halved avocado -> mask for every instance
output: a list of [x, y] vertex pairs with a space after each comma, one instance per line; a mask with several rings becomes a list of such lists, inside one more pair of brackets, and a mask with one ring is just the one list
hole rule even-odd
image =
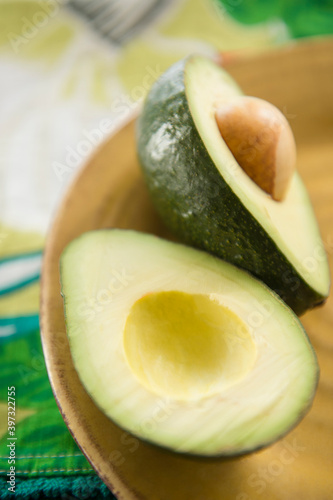
[[329, 291], [329, 273], [326, 254], [307, 192], [298, 174], [293, 175], [287, 195], [283, 201], [275, 201], [253, 182], [238, 164], [221, 136], [215, 118], [216, 109], [242, 94], [240, 88], [224, 70], [208, 59], [198, 56], [192, 56], [175, 64], [154, 84], [147, 98], [137, 125], [137, 139], [138, 155], [153, 202], [166, 225], [184, 242], [208, 251], [250, 272], [276, 291], [293, 310], [298, 314], [323, 302]]
[[317, 384], [318, 366], [314, 352], [297, 317], [270, 289], [247, 273], [205, 252], [138, 232], [114, 229], [89, 232], [70, 243], [61, 257], [61, 280], [65, 309], [67, 332], [74, 364], [82, 383], [97, 405], [117, 424], [140, 438], [177, 452], [205, 456], [232, 456], [247, 453], [270, 444], [290, 430], [304, 415], [311, 405]]

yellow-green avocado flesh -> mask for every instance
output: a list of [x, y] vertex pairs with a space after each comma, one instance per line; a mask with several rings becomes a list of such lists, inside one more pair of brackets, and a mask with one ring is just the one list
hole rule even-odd
[[296, 425], [310, 407], [317, 386], [318, 368], [315, 354], [297, 317], [275, 294], [249, 274], [207, 253], [149, 235], [132, 231], [112, 229], [86, 233], [68, 245], [61, 257], [61, 283], [65, 309], [67, 332], [74, 365], [85, 388], [102, 411], [121, 427], [140, 438], [174, 451], [201, 456], [232, 456], [247, 453], [272, 443]]
[[[328, 295], [330, 280], [326, 254], [307, 192], [298, 174], [294, 174], [285, 199], [278, 202], [274, 200], [251, 180], [239, 165], [221, 136], [215, 118], [216, 109], [241, 95], [241, 90], [226, 71], [208, 59], [198, 56], [192, 56], [173, 65], [153, 86], [147, 97], [137, 124], [137, 143], [138, 155], [153, 202], [166, 225], [184, 242], [208, 251], [250, 272], [263, 281], [272, 289], [298, 314], [323, 302]], [[249, 148], [248, 155], [254, 152]]]

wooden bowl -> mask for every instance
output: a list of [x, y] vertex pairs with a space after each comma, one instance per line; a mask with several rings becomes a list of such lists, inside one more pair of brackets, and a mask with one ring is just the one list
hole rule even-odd
[[[328, 499], [333, 495], [333, 309], [331, 297], [324, 307], [306, 314], [302, 320], [318, 355], [321, 372], [320, 382], [312, 409], [300, 425], [282, 440], [262, 451], [236, 460], [220, 460], [194, 459], [171, 453], [140, 441], [139, 446], [125, 432], [110, 421], [95, 405], [83, 388], [74, 369], [65, 330], [63, 306], [60, 290], [58, 265], [60, 253], [71, 240], [87, 230], [110, 227], [132, 228], [169, 237], [167, 232], [153, 209], [143, 183], [136, 156], [133, 120], [103, 144], [76, 178], [62, 204], [49, 234], [45, 251], [42, 276], [41, 313], [42, 343], [51, 384], [65, 422], [82, 450], [98, 474], [119, 499], [178, 500], [289, 500], [299, 498], [303, 500]], [[332, 92], [333, 70], [333, 40], [326, 38], [296, 44], [251, 58], [230, 62], [228, 68], [247, 94], [261, 97], [272, 102], [286, 114], [294, 131], [298, 148], [298, 168], [309, 190], [325, 244], [331, 260], [333, 248], [333, 166], [333, 97]]]

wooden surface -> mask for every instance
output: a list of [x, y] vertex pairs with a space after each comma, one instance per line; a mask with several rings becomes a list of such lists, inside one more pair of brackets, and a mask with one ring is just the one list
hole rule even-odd
[[[69, 241], [87, 230], [114, 226], [135, 229], [168, 236], [153, 209], [142, 181], [135, 154], [134, 125], [132, 121], [102, 146], [73, 183], [57, 215], [48, 239], [43, 263], [41, 310], [42, 340], [50, 380], [64, 419], [79, 445], [98, 473], [120, 499], [177, 500], [328, 500], [333, 498], [333, 308], [331, 296], [324, 307], [307, 313], [302, 320], [317, 353], [321, 370], [320, 382], [312, 409], [300, 425], [281, 441], [261, 452], [236, 460], [204, 460], [182, 457], [141, 442], [137, 448], [126, 434], [101, 413], [85, 392], [73, 368], [65, 331], [62, 300], [60, 294], [58, 262], [61, 251]], [[333, 70], [333, 41], [325, 40], [317, 42], [307, 42], [252, 59], [247, 59], [229, 64], [228, 68], [247, 94], [262, 97], [274, 103], [285, 113], [295, 133], [298, 149], [298, 168], [309, 190], [331, 264], [333, 249], [333, 98], [332, 92]]]

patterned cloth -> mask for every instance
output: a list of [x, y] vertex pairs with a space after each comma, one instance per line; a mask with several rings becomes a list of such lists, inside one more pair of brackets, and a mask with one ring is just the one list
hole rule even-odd
[[[97, 145], [130, 115], [144, 97], [153, 81], [172, 63], [192, 52], [207, 54], [237, 50], [262, 50], [287, 42], [291, 37], [327, 33], [333, 27], [332, 12], [323, 4], [319, 10], [314, 3], [293, 12], [297, 2], [258, 0], [254, 2], [227, 0], [223, 3], [211, 0], [175, 0], [165, 3], [164, 9], [124, 44], [120, 45], [102, 39], [86, 20], [59, 0], [31, 1], [0, 0], [0, 302], [0, 498], [113, 498], [80, 451], [63, 422], [50, 388], [41, 347], [38, 317], [41, 255], [49, 223], [68, 184]], [[15, 403], [15, 467], [16, 495], [10, 491], [10, 455], [8, 422], [8, 398], [8, 388], [13, 388]]]

